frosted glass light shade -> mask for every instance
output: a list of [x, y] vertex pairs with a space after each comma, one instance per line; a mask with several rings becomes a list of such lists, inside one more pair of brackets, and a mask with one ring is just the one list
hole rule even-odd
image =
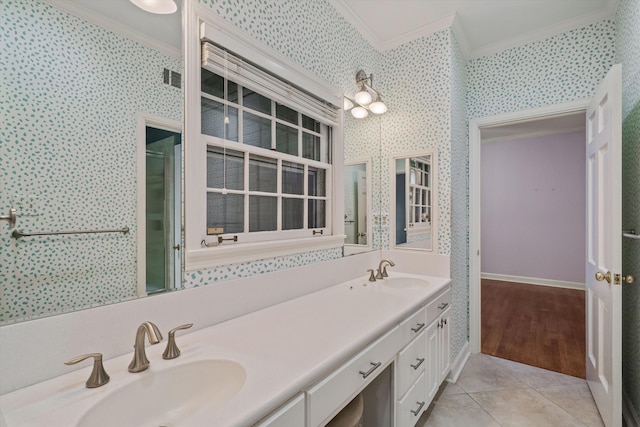
[[353, 117], [358, 118], [364, 118], [368, 116], [368, 110], [361, 106], [357, 106], [351, 110]]
[[367, 91], [366, 90], [362, 90], [356, 93], [354, 98], [357, 103], [361, 105], [365, 106], [371, 103], [372, 102], [372, 98], [371, 94]]
[[377, 114], [382, 114], [386, 112], [387, 110], [387, 106], [379, 99], [369, 105], [369, 108], [372, 113]]
[[158, 14], [170, 14], [176, 12], [177, 6], [173, 0], [130, 0], [133, 4], [142, 9], [148, 12]]
[[347, 111], [354, 107], [354, 105], [352, 101], [348, 98], [344, 97], [343, 105], [344, 110]]

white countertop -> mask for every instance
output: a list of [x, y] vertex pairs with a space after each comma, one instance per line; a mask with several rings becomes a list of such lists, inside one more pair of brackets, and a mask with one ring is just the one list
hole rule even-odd
[[[7, 427], [36, 426], [74, 426], [86, 411], [99, 400], [146, 374], [196, 360], [207, 359], [228, 359], [240, 363], [246, 371], [246, 382], [238, 394], [225, 407], [214, 411], [205, 407], [193, 413], [182, 425], [249, 426], [328, 374], [346, 360], [437, 294], [450, 283], [450, 279], [430, 276], [419, 276], [431, 282], [428, 287], [417, 289], [396, 289], [386, 286], [380, 281], [370, 284], [365, 276], [188, 334], [177, 333], [177, 343], [182, 353], [178, 359], [164, 361], [161, 356], [167, 341], [153, 346], [147, 345], [147, 356], [151, 363], [147, 371], [135, 375], [126, 371], [133, 353], [104, 361], [104, 366], [111, 378], [109, 383], [97, 389], [87, 389], [84, 384], [91, 371], [91, 366], [0, 396], [0, 409]], [[136, 325], [132, 325], [132, 335], [122, 338], [133, 341]], [[390, 272], [391, 277], [412, 275]], [[45, 358], [47, 350], [41, 349]]]

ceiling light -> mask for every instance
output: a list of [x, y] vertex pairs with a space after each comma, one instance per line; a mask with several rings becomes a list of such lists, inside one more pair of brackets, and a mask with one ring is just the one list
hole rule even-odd
[[170, 14], [176, 12], [177, 8], [176, 3], [172, 0], [130, 0], [133, 4], [142, 9], [148, 12], [156, 14]]
[[368, 116], [368, 110], [362, 106], [356, 106], [351, 110], [351, 114], [356, 118], [364, 118]]
[[[382, 114], [387, 111], [387, 107], [382, 100], [382, 96], [377, 90], [372, 87], [373, 83], [373, 74], [367, 76], [363, 70], [359, 70], [356, 75], [356, 83], [359, 89], [359, 90], [354, 96], [355, 103], [350, 99], [346, 97], [344, 99], [344, 110], [347, 111], [350, 109], [352, 114], [355, 118], [364, 118], [368, 116], [368, 112], [370, 111], [375, 114]], [[372, 102], [374, 98], [372, 95], [375, 95], [375, 102]]]

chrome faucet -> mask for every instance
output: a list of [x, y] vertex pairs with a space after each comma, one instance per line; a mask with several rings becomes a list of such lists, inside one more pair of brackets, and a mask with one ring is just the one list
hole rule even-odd
[[385, 263], [392, 267], [396, 265], [391, 260], [387, 259], [383, 259], [380, 263], [377, 272], [376, 279], [382, 279], [389, 276], [388, 275], [386, 268]]
[[146, 334], [150, 344], [158, 344], [163, 338], [161, 333], [156, 325], [149, 321], [146, 321], [139, 326], [136, 335], [134, 349], [134, 357], [128, 367], [128, 372], [140, 372], [147, 369], [150, 363], [146, 356], [144, 340]]

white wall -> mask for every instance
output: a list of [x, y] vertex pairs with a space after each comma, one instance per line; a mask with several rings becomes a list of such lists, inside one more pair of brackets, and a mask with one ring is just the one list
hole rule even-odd
[[481, 198], [482, 272], [487, 273], [579, 283], [584, 283], [585, 225], [585, 154], [584, 131], [569, 133], [483, 143], [481, 153]]

